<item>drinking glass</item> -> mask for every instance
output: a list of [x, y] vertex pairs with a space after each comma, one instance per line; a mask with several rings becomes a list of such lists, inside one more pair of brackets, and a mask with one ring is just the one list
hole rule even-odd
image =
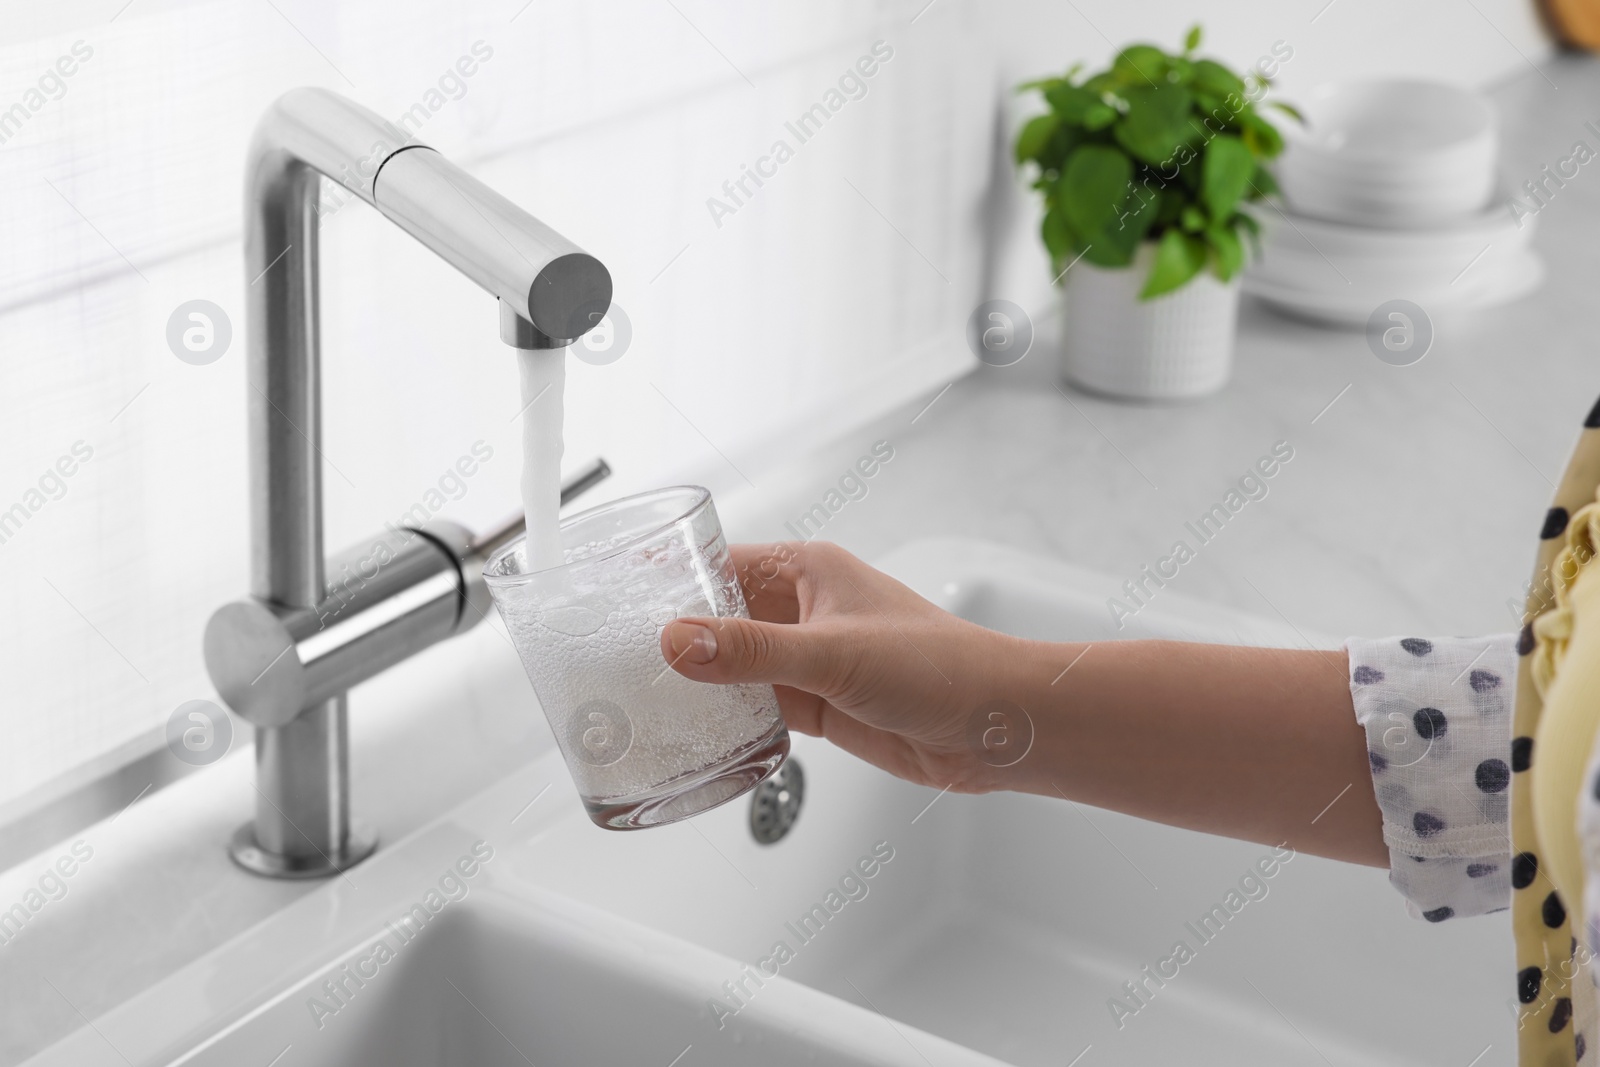
[[682, 616], [749, 617], [710, 493], [699, 486], [679, 486], [638, 494], [564, 518], [559, 526], [563, 563], [541, 569], [530, 566], [525, 536], [500, 549], [485, 565], [483, 574], [591, 818], [601, 827], [623, 830], [663, 825], [691, 817], [745, 793], [779, 768], [790, 748], [772, 686], [763, 684], [716, 685], [689, 680], [668, 667], [658, 646], [662, 627]]

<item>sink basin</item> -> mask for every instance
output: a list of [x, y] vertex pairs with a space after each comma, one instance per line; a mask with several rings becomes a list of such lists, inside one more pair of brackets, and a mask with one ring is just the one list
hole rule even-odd
[[[460, 908], [445, 911], [381, 965], [368, 952], [319, 972], [175, 1063], [237, 1067], [283, 1051], [282, 1064], [417, 1067], [460, 1064], [475, 1067], [514, 1067], [521, 1064], [742, 1064], [753, 1058], [772, 1065], [908, 1063], [907, 1055], [873, 1056], [871, 1047], [884, 1041], [881, 1021], [861, 1011], [812, 1033], [812, 1021], [831, 1017], [828, 999], [800, 986], [778, 993], [742, 1028], [737, 1041], [718, 1041], [705, 996], [725, 969], [714, 955], [552, 894], [485, 891]], [[374, 931], [370, 943], [393, 943], [398, 935]], [[362, 962], [368, 978], [352, 972]]]
[[[491, 785], [425, 830], [398, 842], [28, 1062], [35, 1065], [328, 1065], [771, 1064], [995, 1065], [1334, 1064], [1513, 1063], [1509, 928], [1494, 917], [1433, 925], [1410, 920], [1382, 872], [1301, 856], [1276, 861], [1265, 846], [1213, 838], [1040, 796], [959, 796], [902, 783], [812, 738], [796, 737], [792, 756], [806, 771], [805, 800], [792, 830], [773, 845], [754, 840], [747, 799], [650, 833], [608, 834], [590, 823], [556, 752]], [[1105, 607], [1116, 580], [985, 543], [937, 540], [913, 543], [879, 563], [940, 604], [987, 625], [1039, 638], [1101, 640], [1150, 636], [1269, 644], [1324, 640], [1276, 623], [1200, 605], [1168, 590], [1119, 632]], [[1175, 969], [1169, 963], [1180, 940], [1191, 950]]]
[[[493, 845], [458, 820], [438, 824], [299, 901], [251, 931], [28, 1061], [32, 1067], [165, 1064], [192, 1067], [406, 1067], [631, 1064], [731, 1067], [748, 1062], [910, 1067], [929, 1061], [966, 1067], [995, 1067], [996, 1061], [799, 983], [773, 980], [738, 1016], [738, 1028], [725, 1027], [711, 1006], [737, 963], [709, 949], [538, 886], [524, 875], [541, 854], [524, 843]], [[575, 799], [546, 818], [565, 825], [577, 810]], [[502, 808], [503, 788], [480, 797]], [[539, 762], [540, 773], [560, 772], [561, 763]]]
[[[1191, 932], [1272, 849], [1155, 824], [1047, 797], [944, 795], [891, 778], [814, 738], [796, 736], [793, 754], [807, 774], [804, 807], [790, 835], [772, 847], [754, 843], [742, 803], [656, 833], [598, 840], [574, 819], [543, 834], [528, 877], [753, 965], [772, 955], [773, 941], [787, 938], [797, 955], [780, 974], [1020, 1067], [1060, 1067], [1084, 1052], [1082, 1065], [1339, 1064], [1514, 1063], [1509, 930], [1502, 915], [1436, 925], [1411, 920], [1383, 872], [1302, 855], [1282, 864], [1231, 919]], [[942, 606], [994, 628], [1047, 640], [1105, 640], [1137, 636], [1270, 645], [1336, 647], [1339, 641], [1163, 593], [1121, 631], [1115, 630], [1105, 599], [1118, 593], [1116, 579], [989, 544], [942, 539], [913, 543], [878, 564]], [[880, 841], [895, 857], [802, 948], [791, 930]], [[1181, 939], [1194, 956], [1159, 986], [1141, 972], [1170, 956]], [[1144, 1003], [1130, 999], [1123, 984], [1144, 980]], [[1114, 997], [1132, 1010], [1113, 1013]]]

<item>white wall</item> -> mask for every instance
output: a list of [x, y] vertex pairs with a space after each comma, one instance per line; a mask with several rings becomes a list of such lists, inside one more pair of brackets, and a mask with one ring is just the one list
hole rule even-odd
[[[693, 478], [718, 489], [763, 479], [774, 461], [970, 367], [962, 325], [982, 292], [1047, 308], [1047, 273], [1033, 237], [1034, 207], [1018, 192], [1000, 143], [1019, 106], [1008, 86], [1139, 37], [1174, 42], [1197, 16], [1209, 26], [1208, 50], [1242, 65], [1282, 38], [1296, 48], [1281, 81], [1287, 97], [1337, 73], [1401, 70], [1474, 82], [1512, 71], [1543, 49], [1520, 1], [1340, 0], [1313, 21], [1318, 4], [998, 0], [786, 0], [757, 5], [726, 0], [472, 0], [167, 0], [61, 0], [47, 4], [8, 2], [0, 13], [0, 114], [22, 101], [29, 117], [0, 147], [0, 513], [22, 502], [28, 517], [0, 545], [0, 802], [25, 793], [70, 766], [160, 726], [182, 701], [213, 695], [200, 661], [200, 635], [210, 609], [246, 590], [241, 164], [252, 120], [283, 89], [309, 83], [341, 90], [394, 118], [428, 97], [450, 66], [481, 40], [494, 54], [432, 113], [420, 135], [603, 258], [634, 328], [633, 349], [615, 365], [570, 367], [568, 454], [573, 466], [603, 452], [619, 471], [606, 493]], [[324, 222], [325, 477], [330, 548], [353, 542], [427, 498], [447, 469], [481, 439], [495, 454], [441, 512], [479, 525], [516, 506], [515, 370], [497, 341], [494, 303], [356, 202]], [[717, 225], [705, 202], [754, 161], [878, 39], [895, 55], [754, 197]], [[232, 314], [236, 343], [219, 362], [199, 368], [178, 361], [164, 342], [168, 315], [198, 297]], [[79, 40], [94, 54], [31, 107], [30, 91]], [[93, 456], [47, 495], [30, 492], [79, 441]]]

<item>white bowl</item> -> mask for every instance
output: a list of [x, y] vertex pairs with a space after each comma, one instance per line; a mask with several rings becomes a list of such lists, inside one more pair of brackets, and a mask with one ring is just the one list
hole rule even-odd
[[1353, 285], [1308, 290], [1279, 284], [1271, 278], [1245, 275], [1242, 291], [1292, 316], [1327, 325], [1358, 328], [1365, 325], [1374, 310], [1391, 299], [1408, 299], [1422, 307], [1430, 316], [1438, 318], [1487, 309], [1519, 299], [1537, 289], [1545, 276], [1542, 262], [1533, 252], [1522, 250], [1495, 264], [1480, 263], [1456, 284], [1423, 284], [1410, 287]]
[[1286, 128], [1287, 149], [1277, 171], [1285, 196], [1299, 214], [1367, 226], [1426, 226], [1481, 210], [1493, 196], [1498, 139], [1494, 110], [1480, 94], [1443, 84], [1403, 80], [1333, 82], [1315, 90], [1305, 105], [1306, 126]]
[[1520, 224], [1513, 216], [1502, 195], [1489, 205], [1470, 214], [1424, 229], [1403, 229], [1366, 227], [1303, 216], [1291, 210], [1257, 212], [1270, 240], [1290, 232], [1328, 253], [1382, 256], [1413, 253], [1436, 255], [1476, 254], [1488, 243], [1503, 247], [1526, 246], [1535, 229], [1537, 216], [1525, 215]]
[[1520, 228], [1503, 206], [1495, 206], [1451, 228], [1413, 231], [1365, 229], [1287, 214], [1264, 220], [1264, 255], [1251, 271], [1273, 284], [1306, 289], [1358, 286], [1387, 286], [1407, 289], [1449, 285], [1476, 272], [1479, 268], [1507, 260], [1527, 249], [1534, 227], [1527, 222]]
[[1519, 225], [1502, 202], [1447, 226], [1421, 230], [1373, 229], [1315, 219], [1288, 212], [1263, 217], [1263, 256], [1251, 265], [1245, 276], [1245, 291], [1293, 312], [1325, 321], [1356, 323], [1378, 305], [1392, 298], [1411, 299], [1432, 311], [1491, 305], [1517, 297], [1539, 282], [1543, 272], [1527, 247], [1535, 228], [1531, 218]]
[[1277, 174], [1286, 199], [1296, 213], [1339, 223], [1363, 226], [1408, 229], [1435, 227], [1479, 212], [1490, 203], [1497, 178], [1492, 165], [1448, 169], [1431, 178], [1407, 182], [1382, 182], [1371, 179], [1322, 173], [1305, 164], [1290, 149]]
[[1302, 110], [1307, 120], [1301, 143], [1319, 153], [1346, 162], [1402, 169], [1471, 152], [1495, 139], [1494, 110], [1479, 93], [1440, 83], [1394, 79], [1376, 79], [1326, 83], [1315, 90]]

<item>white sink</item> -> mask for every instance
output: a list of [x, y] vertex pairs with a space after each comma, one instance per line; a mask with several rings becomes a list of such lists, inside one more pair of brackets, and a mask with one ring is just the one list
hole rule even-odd
[[[1190, 930], [1269, 850], [1038, 797], [945, 795], [895, 780], [811, 738], [797, 737], [793, 753], [806, 772], [806, 801], [791, 833], [773, 846], [753, 840], [743, 799], [681, 825], [635, 834], [604, 833], [589, 822], [555, 753], [489, 787], [432, 827], [395, 845], [36, 1058], [33, 1064], [424, 1065], [457, 1064], [953, 1064], [1333, 1064], [1512, 1063], [1508, 930], [1498, 917], [1434, 925], [1410, 921], [1382, 873], [1301, 856], [1282, 866], [1207, 944]], [[990, 626], [1038, 637], [1091, 640], [1143, 635], [1300, 644], [1291, 627], [1196, 605], [1167, 590], [1119, 634], [1104, 603], [1116, 581], [983, 543], [925, 540], [880, 562], [937, 602]], [[481, 840], [494, 853], [409, 944], [388, 929]], [[370, 958], [380, 936], [402, 946], [338, 1006], [322, 989], [346, 962]], [[1195, 954], [1139, 1006], [1122, 990], [1182, 938]], [[1107, 1003], [1115, 996], [1137, 1007], [1117, 1024]]]
[[[525, 874], [539, 864], [541, 827], [569, 826], [576, 816], [600, 837], [576, 803], [549, 804], [541, 820], [525, 814], [535, 840], [515, 840], [510, 818], [526, 805], [518, 780], [507, 780], [464, 807], [461, 817], [444, 820], [295, 903], [249, 932], [28, 1061], [33, 1067], [179, 1064], [203, 1067], [404, 1067], [626, 1064], [732, 1067], [755, 1060], [778, 1065], [834, 1064], [909, 1067], [926, 1063], [992, 1067], [995, 1061], [795, 982], [773, 981], [725, 1032], [708, 1005], [737, 965], [723, 955], [540, 887]], [[563, 771], [559, 761], [542, 760], [534, 768], [541, 779]], [[496, 826], [494, 845], [469, 823]]]
[[[785, 989], [762, 1006], [734, 1041], [711, 1038], [704, 991], [726, 969], [715, 955], [552, 894], [488, 891], [446, 912], [384, 964], [361, 952], [346, 967], [362, 966], [368, 976], [360, 985], [343, 966], [324, 969], [177, 1063], [223, 1067], [266, 1062], [281, 1050], [283, 1064], [430, 1067], [444, 1064], [495, 1067], [523, 1064], [742, 1064], [752, 1056], [772, 1065], [910, 1063], [903, 1049], [875, 1055], [873, 1046], [886, 1044], [881, 1022], [866, 1012], [845, 1012], [804, 986]], [[393, 944], [399, 935], [374, 931], [368, 944]], [[325, 991], [330, 977], [342, 986], [343, 1004]]]

